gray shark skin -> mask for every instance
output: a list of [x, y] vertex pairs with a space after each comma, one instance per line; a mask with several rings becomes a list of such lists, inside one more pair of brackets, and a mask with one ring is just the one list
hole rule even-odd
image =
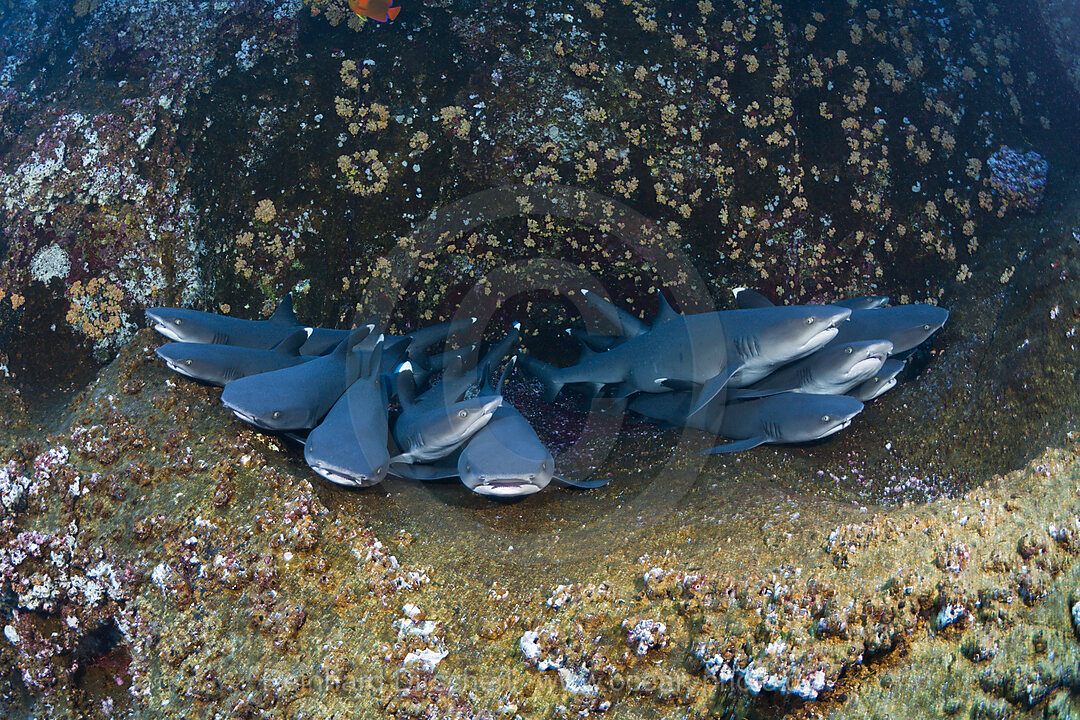
[[[944, 325], [948, 318], [948, 311], [938, 306], [923, 304], [916, 304], [886, 307], [889, 298], [885, 296], [864, 296], [837, 302], [832, 305], [851, 308], [852, 313], [847, 322], [838, 326], [839, 333], [830, 345], [838, 345], [853, 342], [886, 339], [893, 343], [892, 355], [899, 355], [914, 349]], [[756, 308], [773, 306], [770, 300], [754, 290], [741, 289], [736, 295], [736, 302], [739, 307]]]
[[812, 355], [783, 367], [759, 382], [746, 388], [728, 390], [727, 400], [761, 397], [787, 392], [815, 394], [842, 394], [874, 376], [882, 367], [892, 349], [892, 344], [885, 339], [828, 346]]
[[394, 425], [393, 436], [402, 452], [391, 459], [394, 464], [428, 463], [448, 456], [460, 447], [482, 427], [488, 423], [502, 402], [501, 396], [472, 398], [447, 404], [435, 403], [419, 404], [410, 400], [407, 385], [415, 382], [410, 368], [407, 363], [399, 372], [398, 394], [404, 409]]
[[897, 384], [897, 376], [905, 368], [905, 363], [899, 360], [891, 358], [884, 363], [882, 367], [875, 375], [856, 386], [849, 391], [849, 395], [865, 403], [875, 399], [889, 390]]
[[[457, 472], [465, 486], [478, 494], [505, 499], [523, 497], [540, 491], [550, 483], [554, 474], [554, 458], [526, 419], [508, 403], [504, 402], [496, 410], [488, 424], [479, 430], [461, 450], [456, 464]], [[497, 387], [492, 387], [490, 381], [486, 381], [480, 397], [501, 397], [505, 380], [515, 363], [515, 357], [506, 365]]]
[[727, 438], [732, 442], [706, 450], [704, 454], [718, 454], [750, 449], [762, 444], [791, 444], [823, 439], [845, 428], [864, 407], [861, 402], [847, 395], [817, 395], [801, 393], [786, 393], [725, 405], [714, 401], [690, 416], [686, 414], [693, 398], [687, 391], [660, 395], [640, 395], [630, 401], [629, 407], [640, 414], [678, 426], [692, 427]]
[[349, 351], [372, 331], [370, 325], [354, 331], [332, 354], [312, 359], [302, 364], [268, 373], [246, 377], [226, 383], [220, 400], [241, 419], [262, 429], [280, 432], [315, 428], [339, 398], [360, 374], [362, 357]]
[[[384, 334], [386, 344], [383, 355], [383, 373], [395, 368], [407, 359], [413, 361], [414, 366], [427, 367], [425, 353], [431, 346], [444, 341], [452, 334], [468, 328], [477, 320], [471, 317], [446, 322], [423, 328], [401, 335]], [[349, 330], [313, 328], [310, 336], [301, 349], [301, 354], [319, 356], [329, 353], [343, 340], [349, 335]]]
[[[523, 366], [544, 383], [548, 400], [553, 399], [566, 383], [586, 383], [598, 388], [604, 385], [622, 383], [622, 394], [637, 392], [656, 393], [668, 390], [664, 383], [694, 383], [703, 385], [698, 405], [709, 401], [727, 386], [744, 387], [758, 381], [780, 366], [813, 353], [838, 335], [836, 325], [847, 319], [852, 310], [828, 306], [777, 307], [683, 315], [676, 314], [660, 295], [660, 312], [652, 328], [604, 352], [596, 353], [584, 351], [577, 365], [559, 369], [527, 357], [522, 358]], [[587, 297], [594, 305], [608, 302], [590, 293]]]
[[[773, 302], [759, 292], [751, 289], [741, 288], [735, 291], [736, 306], [741, 309], [750, 309], [776, 306]], [[887, 306], [890, 298], [886, 296], [858, 296], [837, 301], [831, 304], [855, 310], [872, 309]]]
[[261, 350], [237, 346], [179, 342], [167, 343], [156, 349], [156, 353], [170, 369], [189, 378], [216, 385], [224, 385], [232, 380], [295, 366], [310, 359], [299, 355], [299, 349], [308, 336], [304, 329], [296, 329], [271, 350]]
[[402, 412], [394, 425], [393, 438], [402, 452], [391, 460], [396, 469], [400, 464], [430, 464], [452, 454], [489, 422], [502, 403], [501, 395], [480, 395], [467, 399], [462, 399], [468, 391], [476, 386], [491, 368], [495, 367], [518, 341], [520, 326], [515, 324], [513, 331], [489, 351], [477, 367], [465, 368], [461, 361], [446, 369], [439, 381], [418, 398], [415, 393], [415, 380], [409, 362], [399, 370], [397, 377], [399, 399], [402, 405]]
[[303, 327], [296, 319], [293, 310], [292, 297], [288, 293], [268, 320], [246, 320], [199, 311], [177, 308], [157, 307], [146, 310], [146, 315], [156, 331], [172, 341], [235, 346], [268, 350], [277, 345], [296, 330]]
[[337, 401], [319, 424], [308, 434], [304, 449], [305, 460], [316, 473], [335, 484], [361, 488], [374, 486], [382, 482], [389, 469], [390, 454], [387, 448], [389, 435], [388, 404], [384, 386], [379, 373], [382, 345], [378, 342], [368, 359], [365, 371]]
[[832, 341], [832, 345], [876, 339], [886, 339], [893, 343], [892, 355], [897, 355], [913, 349], [922, 343], [945, 324], [949, 315], [947, 310], [938, 306], [925, 304], [913, 304], [872, 309], [852, 311], [849, 321], [840, 325], [837, 337]]
[[881, 308], [888, 306], [890, 299], [888, 296], [859, 296], [834, 302], [833, 304], [843, 307], [847, 307], [853, 310], [861, 310]]

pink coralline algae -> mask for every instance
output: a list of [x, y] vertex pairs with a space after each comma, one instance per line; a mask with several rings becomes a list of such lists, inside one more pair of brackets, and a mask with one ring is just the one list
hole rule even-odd
[[1036, 152], [1021, 153], [1008, 147], [1003, 146], [986, 161], [991, 172], [989, 180], [992, 187], [1012, 203], [1030, 212], [1034, 212], [1040, 205], [1045, 187], [1048, 171], [1048, 162]]

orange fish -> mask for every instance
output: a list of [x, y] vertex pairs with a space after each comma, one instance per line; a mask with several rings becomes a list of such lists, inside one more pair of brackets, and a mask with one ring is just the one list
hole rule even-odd
[[358, 15], [367, 18], [380, 22], [385, 22], [395, 19], [400, 11], [400, 7], [393, 7], [393, 0], [349, 0], [349, 6], [352, 11]]

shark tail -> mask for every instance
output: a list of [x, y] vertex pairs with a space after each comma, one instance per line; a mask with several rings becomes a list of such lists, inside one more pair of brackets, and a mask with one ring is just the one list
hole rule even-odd
[[544, 384], [545, 398], [548, 402], [552, 402], [558, 395], [565, 382], [558, 377], [559, 369], [529, 356], [519, 356], [519, 361], [525, 370]]

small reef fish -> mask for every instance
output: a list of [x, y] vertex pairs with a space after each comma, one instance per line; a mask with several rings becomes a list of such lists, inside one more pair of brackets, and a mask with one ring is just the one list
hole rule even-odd
[[349, 0], [349, 6], [352, 11], [359, 16], [381, 22], [385, 22], [395, 19], [400, 11], [400, 7], [393, 6], [393, 0]]

